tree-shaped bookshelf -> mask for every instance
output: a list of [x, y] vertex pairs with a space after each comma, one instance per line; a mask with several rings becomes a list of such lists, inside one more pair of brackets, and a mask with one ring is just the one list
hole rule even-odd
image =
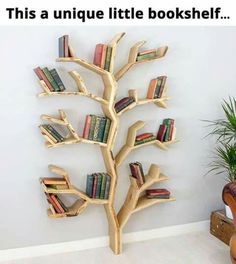
[[100, 147], [107, 173], [111, 177], [110, 190], [108, 199], [95, 199], [90, 197], [83, 191], [78, 189], [70, 183], [69, 176], [65, 170], [55, 165], [49, 165], [49, 170], [53, 173], [65, 179], [69, 188], [57, 190], [46, 186], [41, 179], [42, 186], [45, 193], [54, 194], [71, 194], [78, 197], [77, 201], [70, 207], [66, 213], [60, 214], [55, 211], [51, 204], [47, 214], [51, 217], [57, 217], [76, 216], [84, 211], [89, 204], [96, 204], [104, 206], [108, 221], [110, 242], [110, 246], [115, 254], [121, 253], [122, 247], [121, 235], [122, 230], [129, 218], [133, 213], [158, 203], [173, 201], [176, 199], [172, 197], [168, 199], [147, 199], [144, 193], [146, 189], [155, 183], [159, 183], [168, 179], [168, 177], [164, 176], [157, 165], [151, 164], [148, 174], [146, 176], [146, 182], [140, 187], [134, 177], [130, 177], [130, 185], [125, 202], [117, 214], [114, 208], [114, 201], [116, 192], [118, 172], [118, 168], [130, 152], [137, 148], [152, 144], [163, 150], [167, 149], [169, 145], [176, 142], [175, 138], [167, 142], [162, 142], [156, 139], [139, 145], [135, 144], [137, 132], [146, 124], [142, 121], [138, 121], [131, 126], [128, 130], [126, 143], [120, 150], [117, 155], [113, 155], [113, 149], [119, 125], [119, 117], [126, 111], [130, 110], [136, 106], [150, 103], [154, 103], [159, 107], [166, 108], [166, 102], [169, 98], [164, 93], [161, 98], [149, 99], [139, 99], [136, 90], [129, 90], [129, 96], [134, 97], [134, 102], [118, 113], [115, 110], [114, 106], [117, 93], [117, 83], [133, 65], [160, 59], [165, 56], [168, 48], [166, 46], [156, 49], [156, 54], [154, 58], [136, 61], [140, 49], [145, 43], [145, 41], [138, 42], [130, 49], [128, 62], [114, 74], [114, 62], [117, 44], [126, 33], [120, 33], [115, 36], [108, 45], [112, 48], [112, 52], [109, 72], [93, 64], [79, 58], [75, 54], [71, 52], [71, 57], [61, 57], [56, 60], [60, 62], [73, 62], [100, 76], [104, 85], [104, 90], [102, 98], [89, 92], [80, 74], [76, 71], [70, 72], [78, 87], [78, 92], [71, 92], [67, 91], [55, 92], [50, 91], [43, 80], [40, 81], [43, 91], [39, 97], [58, 95], [56, 96], [85, 96], [94, 100], [101, 104], [104, 115], [111, 120], [107, 142], [98, 142], [80, 137], [72, 126], [63, 110], [59, 110], [59, 116], [57, 117], [46, 115], [41, 116], [42, 120], [63, 126], [68, 130], [68, 134], [65, 140], [61, 142], [54, 142], [44, 133], [42, 126], [40, 129], [46, 140], [46, 146], [50, 148], [65, 145], [81, 143], [87, 143], [94, 144]]

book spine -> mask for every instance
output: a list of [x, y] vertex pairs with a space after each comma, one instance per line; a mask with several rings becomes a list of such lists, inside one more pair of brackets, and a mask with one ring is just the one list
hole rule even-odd
[[60, 135], [56, 129], [54, 129], [54, 127], [50, 125], [46, 125], [45, 128], [53, 134], [60, 142], [64, 141], [64, 137]]
[[68, 209], [58, 196], [57, 195], [57, 200], [58, 202], [61, 206], [65, 212], [68, 212]]
[[96, 118], [96, 122], [95, 123], [93, 137], [93, 141], [98, 141], [98, 137], [100, 124], [102, 117], [97, 116]]
[[60, 91], [64, 91], [65, 89], [65, 87], [59, 75], [56, 70], [57, 69], [54, 69], [50, 70], [50, 72], [55, 81], [59, 87]]
[[106, 118], [106, 123], [104, 133], [102, 142], [106, 143], [108, 138], [110, 126], [111, 124], [111, 120], [108, 118]]
[[106, 123], [106, 118], [104, 117], [102, 118], [101, 119], [98, 132], [98, 136], [97, 141], [101, 142], [103, 141], [103, 137], [105, 129]]
[[91, 123], [89, 131], [89, 135], [88, 139], [90, 140], [94, 140], [93, 139], [94, 130], [96, 121], [96, 116], [95, 115], [91, 115]]
[[174, 125], [174, 119], [173, 119], [167, 118], [169, 119], [164, 119], [163, 121], [163, 125], [164, 123], [167, 127], [166, 132], [164, 137], [164, 141], [166, 142], [169, 141], [170, 135], [171, 125]]
[[58, 201], [56, 196], [52, 194], [50, 194], [50, 196], [51, 198], [59, 209], [61, 213], [65, 213], [64, 209], [62, 207]]
[[136, 141], [138, 141], [142, 140], [146, 138], [152, 137], [153, 135], [153, 133], [146, 133], [136, 136]]
[[137, 178], [137, 176], [135, 168], [133, 163], [130, 163], [129, 166], [130, 167], [131, 175], [135, 178]]
[[105, 66], [106, 55], [107, 53], [107, 47], [108, 49], [107, 45], [104, 44], [102, 48], [101, 61], [100, 66], [103, 70]]
[[92, 198], [93, 190], [93, 186], [94, 176], [92, 175], [87, 175], [86, 191], [86, 194], [91, 198]]
[[107, 49], [106, 53], [105, 64], [104, 69], [107, 71], [111, 70], [110, 69], [110, 64], [112, 52], [112, 47], [108, 46]]
[[118, 107], [129, 100], [130, 97], [125, 97], [123, 98], [117, 102], [116, 102], [114, 106], [115, 108]]
[[106, 180], [106, 176], [103, 172], [102, 176], [102, 180], [101, 189], [100, 197], [98, 198], [103, 199], [104, 199], [105, 195]]
[[95, 48], [93, 63], [95, 65], [99, 67], [101, 67], [102, 52], [103, 48], [104, 45], [102, 44], [97, 44]]
[[167, 78], [166, 76], [162, 76], [161, 84], [159, 90], [157, 94], [157, 98], [161, 98], [164, 91]]
[[65, 57], [69, 57], [69, 36], [68, 35], [64, 35], [64, 55]]
[[138, 145], [146, 143], [152, 141], [156, 140], [156, 139], [153, 135], [152, 137], [146, 138], [140, 141], [135, 141], [135, 145]]
[[89, 137], [89, 131], [91, 123], [91, 117], [92, 116], [88, 115], [86, 117], [83, 133], [83, 137], [84, 139], [88, 139]]
[[156, 52], [152, 52], [154, 53], [150, 53], [142, 55], [138, 55], [136, 61], [140, 61], [154, 59], [156, 56]]
[[59, 87], [53, 78], [53, 77], [50, 72], [48, 68], [46, 67], [42, 69], [48, 80], [51, 84], [53, 86], [53, 90], [56, 91], [60, 91], [60, 88]]
[[171, 197], [169, 196], [157, 196], [147, 195], [145, 196], [149, 199], [168, 199]]
[[157, 82], [156, 88], [154, 94], [154, 98], [159, 98], [158, 95], [159, 97], [161, 86], [162, 80], [163, 79], [159, 78], [158, 77]]
[[94, 174], [96, 175], [93, 175], [94, 178], [93, 183], [93, 187], [92, 198], [95, 198], [96, 196], [96, 191], [97, 185], [98, 175]]
[[145, 183], [145, 177], [142, 165], [140, 162], [136, 162], [136, 163], [139, 167], [139, 169], [142, 179], [143, 183]]
[[57, 213], [59, 213], [60, 215], [61, 211], [56, 204], [49, 194], [46, 194], [48, 202], [51, 204], [56, 212]]
[[161, 143], [162, 142], [164, 141], [164, 137], [166, 132], [167, 126], [163, 124], [161, 125], [160, 125], [157, 135], [157, 141], [158, 139]]
[[135, 100], [135, 99], [131, 97], [128, 101], [117, 107], [115, 109], [117, 113], [124, 109], [134, 102]]
[[148, 90], [146, 98], [151, 99], [155, 98], [154, 97], [155, 92], [157, 84], [157, 79], [152, 79], [149, 84]]
[[102, 179], [102, 174], [99, 173], [97, 177], [99, 177], [97, 179], [96, 194], [95, 198], [98, 199], [99, 199], [101, 191]]
[[47, 125], [42, 125], [42, 126], [47, 132], [48, 133], [52, 136], [49, 138], [55, 138], [57, 142], [55, 143], [61, 142], [60, 138], [54, 133], [50, 130], [52, 129], [49, 129]]
[[58, 141], [48, 130], [43, 127], [43, 125], [41, 125], [39, 126], [42, 134], [48, 136], [46, 137], [50, 137], [48, 138], [53, 142], [49, 142], [53, 144], [58, 142]]
[[58, 42], [59, 46], [59, 56], [60, 58], [65, 57], [64, 48], [64, 36], [63, 36], [58, 39], [59, 43]]
[[38, 67], [34, 69], [34, 71], [40, 80], [43, 80], [50, 91], [53, 92], [54, 90], [51, 84], [44, 73], [40, 67]]
[[105, 192], [104, 199], [108, 199], [109, 197], [110, 185], [111, 179], [109, 175], [106, 175], [106, 183]]

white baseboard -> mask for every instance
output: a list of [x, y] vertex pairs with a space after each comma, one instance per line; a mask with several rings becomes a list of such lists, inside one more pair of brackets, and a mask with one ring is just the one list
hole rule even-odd
[[[69, 242], [50, 244], [20, 248], [10, 249], [4, 250], [0, 250], [0, 262], [5, 261], [10, 261], [18, 259], [38, 257], [41, 256], [50, 255], [83, 250], [108, 246], [109, 242], [109, 238], [106, 236], [102, 236], [104, 237], [99, 237], [81, 240]], [[203, 231], [209, 231], [209, 221], [201, 221], [187, 224], [171, 226], [160, 228], [130, 233], [123, 234], [123, 243], [129, 243], [147, 240], [164, 237], [180, 235], [185, 234], [192, 232]]]

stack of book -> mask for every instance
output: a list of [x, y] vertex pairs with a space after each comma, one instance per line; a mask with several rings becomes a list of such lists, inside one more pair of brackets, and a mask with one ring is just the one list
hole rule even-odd
[[60, 92], [65, 90], [65, 87], [59, 75], [55, 69], [50, 70], [46, 67], [42, 69], [39, 67], [38, 67], [34, 69], [34, 71], [38, 77], [40, 81], [43, 81], [46, 87], [48, 92]]
[[150, 189], [146, 190], [146, 197], [149, 199], [169, 199], [170, 197], [170, 192], [166, 189]]
[[136, 137], [135, 141], [135, 145], [139, 145], [150, 141], [155, 141], [156, 139], [156, 137], [152, 134], [154, 133], [144, 133], [142, 134], [141, 134], [137, 136]]
[[142, 166], [143, 165], [139, 162], [133, 162], [135, 163], [130, 163], [129, 165], [131, 172], [132, 177], [134, 177], [137, 181], [137, 183], [139, 187], [143, 185], [145, 182], [145, 178]]
[[[47, 137], [47, 139], [51, 144], [60, 143], [58, 142], [63, 142], [67, 136], [66, 131], [62, 130], [62, 128], [58, 126], [55, 125], [53, 126], [49, 124], [44, 124], [39, 126], [40, 129], [42, 134]], [[60, 130], [60, 132], [57, 131]]]
[[119, 112], [134, 102], [135, 102], [135, 99], [132, 97], [125, 97], [123, 98], [117, 102], [116, 102], [114, 107], [117, 114]]
[[49, 188], [57, 190], [64, 190], [69, 188], [69, 186], [67, 182], [64, 178], [57, 178], [53, 177], [55, 178], [42, 178], [41, 181], [47, 188]]
[[51, 194], [45, 193], [48, 201], [53, 207], [56, 213], [61, 214], [68, 212], [68, 209], [58, 196], [54, 194]]
[[111, 123], [111, 120], [105, 117], [101, 116], [91, 115], [87, 115], [86, 118], [83, 133], [83, 138], [86, 139], [101, 142], [106, 143], [107, 141], [108, 136]]
[[110, 67], [112, 55], [112, 47], [105, 44], [97, 44], [95, 48], [94, 58], [93, 63], [97, 66], [107, 71], [110, 71]]
[[90, 175], [87, 175], [86, 193], [90, 198], [99, 199], [108, 199], [109, 195], [110, 185], [111, 180], [110, 176], [106, 173], [94, 173]]
[[164, 119], [162, 124], [160, 126], [157, 135], [157, 140], [162, 141], [160, 142], [165, 142], [170, 141], [175, 139], [175, 134], [176, 130], [174, 124], [174, 119], [173, 119], [167, 118], [169, 119]]
[[70, 57], [75, 57], [74, 51], [72, 49], [69, 44], [69, 36], [67, 35], [65, 35], [63, 36], [58, 39], [59, 49], [59, 57], [61, 58], [65, 57], [63, 58]]
[[156, 78], [150, 81], [148, 89], [147, 96], [148, 99], [161, 98], [163, 94], [165, 87], [167, 77], [165, 76], [161, 76]]
[[139, 52], [137, 55], [136, 61], [144, 61], [148, 60], [155, 59], [157, 55], [157, 50], [155, 49], [150, 49], [152, 50], [142, 51], [144, 52]]

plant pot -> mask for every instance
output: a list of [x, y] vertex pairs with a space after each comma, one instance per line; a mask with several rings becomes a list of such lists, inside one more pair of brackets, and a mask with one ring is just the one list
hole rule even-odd
[[233, 218], [232, 212], [229, 206], [227, 205], [225, 205], [226, 216], [230, 219], [234, 219]]

